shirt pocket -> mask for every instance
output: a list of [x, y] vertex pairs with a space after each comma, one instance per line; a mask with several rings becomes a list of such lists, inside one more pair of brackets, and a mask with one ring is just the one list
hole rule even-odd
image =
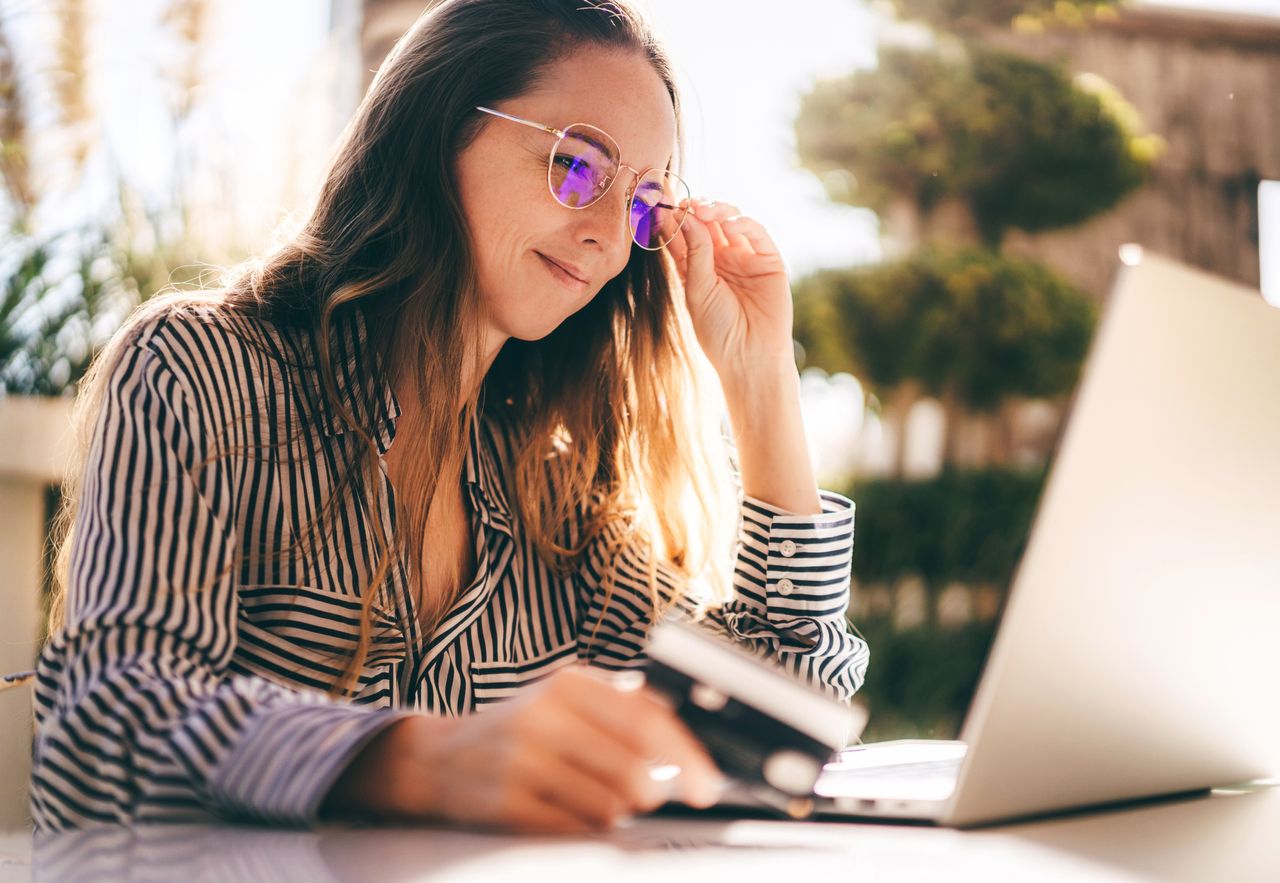
[[517, 660], [477, 661], [470, 664], [475, 710], [480, 712], [487, 705], [513, 697], [523, 688], [548, 676], [557, 670], [577, 661], [577, 640], [570, 640], [544, 652]]
[[[363, 601], [357, 597], [307, 586], [291, 585], [252, 585], [238, 588], [239, 611], [236, 662], [250, 671], [293, 686], [328, 691], [344, 671], [358, 644]], [[369, 643], [357, 695], [362, 694], [381, 670], [406, 658], [404, 630], [388, 612], [377, 607], [373, 608]]]

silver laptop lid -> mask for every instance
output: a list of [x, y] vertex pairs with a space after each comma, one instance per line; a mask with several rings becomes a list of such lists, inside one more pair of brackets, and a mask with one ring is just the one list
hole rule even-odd
[[1058, 809], [1233, 783], [1280, 772], [1280, 703], [1274, 681], [1280, 673], [1280, 310], [1267, 304], [1258, 293], [1148, 253], [1120, 271], [1084, 373], [996, 639], [961, 737], [971, 746], [944, 821], [963, 825]]

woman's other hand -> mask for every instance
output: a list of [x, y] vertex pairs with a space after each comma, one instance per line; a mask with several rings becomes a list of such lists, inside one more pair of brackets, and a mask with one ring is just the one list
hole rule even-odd
[[[648, 688], [620, 689], [609, 675], [577, 664], [558, 671], [517, 698], [457, 719], [417, 715], [397, 721], [373, 739], [344, 771], [326, 797], [321, 817], [350, 816], [391, 820], [435, 820], [531, 833], [568, 833], [604, 830], [637, 813], [651, 811], [670, 798], [701, 807], [714, 804], [721, 776], [707, 753], [664, 701]], [[668, 782], [654, 781], [649, 772], [657, 763], [677, 765], [681, 773]]]

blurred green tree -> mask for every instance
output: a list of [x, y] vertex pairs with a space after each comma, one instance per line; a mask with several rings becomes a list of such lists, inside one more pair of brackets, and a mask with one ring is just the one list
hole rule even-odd
[[[882, 47], [877, 68], [818, 83], [803, 99], [795, 123], [798, 157], [820, 180], [832, 200], [875, 210], [890, 230], [889, 261], [873, 266], [817, 272], [795, 282], [795, 334], [807, 364], [858, 375], [883, 402], [882, 417], [895, 431], [897, 477], [866, 480], [847, 490], [859, 503], [859, 537], [852, 570], [869, 606], [858, 624], [873, 650], [863, 695], [873, 711], [870, 738], [953, 737], [993, 636], [992, 608], [944, 629], [933, 611], [947, 586], [982, 587], [972, 598], [1008, 588], [1041, 492], [1044, 472], [1013, 469], [957, 470], [957, 428], [972, 417], [1006, 425], [998, 465], [1010, 459], [1007, 404], [1023, 397], [1063, 400], [1074, 387], [1096, 323], [1095, 303], [1083, 292], [1045, 265], [1001, 253], [1007, 230], [1038, 232], [1077, 225], [1110, 209], [1143, 184], [1163, 145], [1118, 92], [1101, 78], [992, 48], [983, 42], [998, 28], [1034, 31], [1116, 15], [1111, 0], [884, 0], [899, 16], [936, 29], [927, 48]], [[947, 413], [943, 472], [926, 481], [901, 481], [908, 411], [924, 394], [938, 398]], [[925, 588], [928, 611], [921, 623], [911, 595], [897, 590], [919, 580]], [[887, 615], [898, 606], [911, 615]]]
[[1112, 16], [1117, 5], [1116, 0], [888, 0], [902, 18], [918, 20], [944, 30], [960, 33], [981, 33], [993, 27], [1019, 27], [1023, 29], [1035, 29], [1057, 25], [1080, 26], [1095, 18], [1104, 18]]
[[[896, 262], [849, 269], [821, 271], [796, 282], [796, 337], [814, 361], [830, 358], [824, 365], [828, 370], [847, 370], [864, 379], [878, 395], [894, 402], [893, 419], [903, 420], [910, 405], [902, 396], [925, 394], [937, 397], [948, 411], [947, 451], [952, 450], [953, 426], [962, 411], [990, 413], [1011, 396], [1054, 398], [1073, 389], [1096, 322], [1096, 309], [1087, 295], [1044, 265], [979, 249], [929, 248]], [[900, 425], [896, 436], [901, 444], [906, 436]]]
[[1161, 142], [1137, 130], [1140, 124], [1131, 107], [1098, 77], [1070, 78], [1061, 68], [972, 44], [958, 61], [936, 53], [896, 48], [882, 49], [878, 68], [819, 83], [804, 99], [795, 125], [800, 162], [820, 176], [831, 199], [886, 212], [897, 198], [910, 200], [924, 217], [947, 196], [966, 204], [984, 243], [998, 249], [1006, 229], [1016, 227], [1031, 232], [1073, 225], [1110, 208], [1143, 183]]

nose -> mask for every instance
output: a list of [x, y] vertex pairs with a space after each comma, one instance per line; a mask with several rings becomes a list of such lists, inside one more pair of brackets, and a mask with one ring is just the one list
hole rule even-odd
[[594, 244], [606, 250], [616, 247], [625, 252], [629, 252], [632, 241], [629, 206], [634, 188], [641, 175], [633, 168], [622, 165], [606, 193], [588, 207], [576, 213], [582, 215], [579, 225], [579, 240], [585, 244]]

